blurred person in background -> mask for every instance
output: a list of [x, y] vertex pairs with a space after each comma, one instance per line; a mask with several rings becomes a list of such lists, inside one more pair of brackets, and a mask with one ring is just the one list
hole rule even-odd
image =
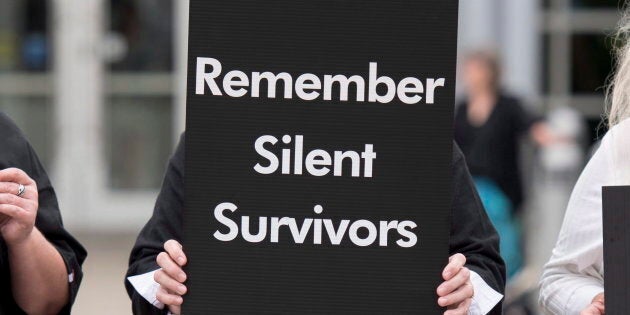
[[621, 185], [630, 185], [630, 43], [630, 9], [626, 9], [626, 13], [621, 21], [617, 39], [620, 44], [617, 51], [616, 70], [608, 95], [611, 105], [608, 115], [609, 131], [603, 138], [599, 147], [584, 169], [573, 190], [558, 239], [549, 262], [545, 265], [542, 277], [539, 301], [545, 311], [552, 314], [605, 315], [602, 213], [602, 186]]
[[64, 229], [55, 194], [47, 175], [34, 151], [18, 128], [0, 111], [0, 280], [0, 314], [69, 314], [82, 278], [81, 266], [86, 256], [84, 248]]
[[504, 94], [500, 87], [500, 69], [498, 57], [490, 51], [475, 51], [465, 56], [462, 71], [467, 99], [456, 108], [454, 130], [454, 137], [464, 154], [483, 204], [500, 236], [500, 246], [501, 254], [506, 264], [508, 280], [520, 270], [523, 264], [521, 248], [520, 226], [514, 216], [522, 204], [523, 196], [519, 162], [519, 151], [520, 139], [527, 134], [539, 145], [548, 145], [555, 141], [553, 134], [545, 123], [525, 110], [516, 98]]

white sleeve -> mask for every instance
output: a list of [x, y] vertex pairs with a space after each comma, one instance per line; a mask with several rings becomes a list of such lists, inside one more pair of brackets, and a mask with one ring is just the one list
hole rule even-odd
[[475, 272], [471, 270], [470, 280], [473, 286], [474, 292], [474, 296], [469, 310], [467, 315], [484, 315], [488, 313], [500, 302], [503, 297], [503, 295], [493, 289]]
[[603, 263], [602, 214], [602, 186], [621, 184], [626, 176], [629, 164], [627, 159], [620, 164], [620, 157], [628, 147], [630, 138], [630, 124], [626, 121], [612, 129], [604, 138], [600, 147], [586, 166], [574, 188], [567, 209], [561, 231], [549, 262], [545, 266], [543, 271], [539, 301], [545, 311], [552, 314], [579, 314], [592, 300], [596, 295], [604, 291], [603, 278], [604, 269]]
[[164, 304], [158, 301], [156, 296], [159, 285], [154, 279], [154, 275], [157, 270], [138, 275], [129, 277], [127, 278], [137, 292], [150, 303], [156, 307], [160, 309], [164, 309]]

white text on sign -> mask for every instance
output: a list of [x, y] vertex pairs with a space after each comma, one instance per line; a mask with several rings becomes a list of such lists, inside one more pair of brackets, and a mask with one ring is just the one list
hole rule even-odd
[[275, 99], [279, 81], [283, 82], [283, 92], [281, 97], [285, 99], [293, 99], [294, 93], [299, 99], [310, 101], [320, 99], [326, 101], [333, 101], [333, 89], [334, 85], [339, 85], [339, 94], [334, 99], [341, 101], [348, 101], [350, 86], [354, 85], [356, 102], [366, 102], [366, 85], [367, 81], [367, 102], [389, 103], [397, 99], [406, 104], [416, 104], [423, 101], [427, 104], [434, 104], [437, 89], [445, 86], [445, 78], [427, 78], [423, 80], [413, 77], [405, 77], [397, 83], [390, 76], [379, 76], [377, 72], [378, 66], [376, 62], [369, 62], [368, 80], [358, 75], [347, 76], [342, 74], [324, 75], [323, 79], [312, 73], [301, 74], [294, 79], [292, 75], [286, 72], [274, 73], [268, 71], [262, 72], [252, 72], [251, 75], [239, 70], [232, 70], [224, 74], [222, 80], [217, 80], [222, 74], [222, 65], [220, 61], [214, 58], [198, 57], [196, 68], [196, 81], [195, 94], [200, 95], [205, 95], [207, 85], [212, 95], [219, 96], [226, 95], [232, 97], [242, 97], [248, 94], [252, 97], [256, 98], [260, 97], [260, 85], [265, 80], [267, 84], [267, 98]]
[[[315, 176], [323, 176], [328, 175], [331, 171], [331, 166], [333, 176], [343, 176], [343, 166], [344, 160], [349, 160], [351, 164], [350, 176], [355, 177], [361, 177], [361, 164], [363, 171], [363, 177], [372, 177], [373, 162], [376, 158], [376, 152], [373, 152], [373, 144], [365, 144], [365, 148], [363, 152], [359, 152], [350, 150], [344, 151], [335, 151], [331, 154], [325, 150], [319, 149], [314, 149], [304, 155], [304, 144], [302, 135], [296, 135], [294, 140], [293, 151], [290, 147], [282, 149], [281, 159], [266, 147], [274, 146], [278, 143], [278, 139], [271, 135], [263, 135], [256, 140], [254, 146], [257, 153], [267, 161], [264, 167], [260, 162], [254, 166], [254, 170], [259, 173], [266, 175], [276, 173], [280, 167], [282, 174], [289, 174], [302, 175], [304, 166], [308, 174]], [[290, 145], [293, 140], [290, 135], [283, 135], [282, 142], [286, 145]]]

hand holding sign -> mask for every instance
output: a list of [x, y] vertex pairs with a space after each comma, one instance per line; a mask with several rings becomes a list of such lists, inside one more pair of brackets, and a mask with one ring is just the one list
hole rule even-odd
[[605, 306], [604, 293], [599, 294], [593, 298], [592, 302], [579, 314], [581, 315], [604, 315], [605, 313]]
[[174, 240], [170, 240], [164, 243], [165, 252], [161, 252], [157, 257], [157, 264], [162, 268], [154, 273], [154, 279], [160, 286], [157, 293], [157, 297], [158, 301], [166, 305], [171, 313], [178, 315], [181, 313], [181, 306], [183, 302], [182, 296], [187, 292], [187, 287], [183, 284], [188, 278], [181, 268], [186, 264], [187, 259], [182, 249], [182, 245], [178, 242]]
[[[28, 176], [24, 171], [14, 168], [10, 168], [0, 171], [0, 231], [7, 244], [10, 245], [23, 241], [30, 236], [34, 226], [38, 208], [38, 190], [35, 181]], [[23, 185], [24, 191], [20, 191], [21, 185]]]
[[438, 287], [437, 292], [439, 297], [438, 304], [443, 307], [446, 307], [450, 310], [444, 313], [446, 315], [467, 314], [471, 304], [474, 293], [473, 287], [470, 281], [470, 271], [464, 266], [466, 262], [466, 257], [461, 254], [455, 254], [449, 258], [449, 263], [444, 270], [442, 275], [445, 281]]

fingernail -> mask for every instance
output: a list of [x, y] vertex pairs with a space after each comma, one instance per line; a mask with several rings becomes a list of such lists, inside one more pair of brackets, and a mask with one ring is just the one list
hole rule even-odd
[[180, 273], [179, 275], [180, 281], [184, 282], [186, 279], [186, 274], [184, 273]]
[[444, 277], [448, 277], [447, 278], [451, 276], [452, 272], [449, 270], [450, 271], [446, 271], [444, 275], [446, 276]]
[[183, 285], [179, 285], [178, 288], [180, 294], [185, 294], [186, 290], [186, 287]]
[[443, 297], [442, 297], [438, 299], [438, 304], [442, 306], [446, 305], [448, 303], [448, 299]]
[[182, 304], [183, 302], [183, 298], [181, 297], [177, 297], [177, 300], [179, 304]]
[[179, 264], [184, 264], [185, 262], [185, 258], [183, 256], [179, 256], [178, 259], [177, 258]]

